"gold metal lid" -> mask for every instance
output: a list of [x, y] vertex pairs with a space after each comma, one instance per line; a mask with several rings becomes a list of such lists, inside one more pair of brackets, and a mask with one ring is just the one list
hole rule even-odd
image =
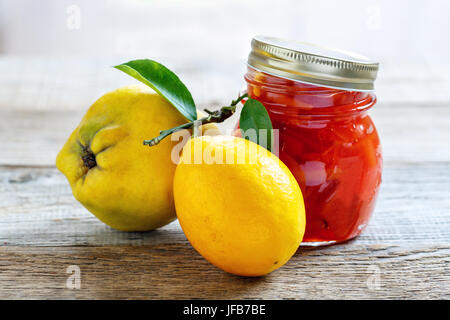
[[252, 49], [248, 58], [248, 65], [253, 68], [260, 71], [277, 76], [306, 83], [328, 87], [356, 91], [373, 91], [379, 65], [378, 63], [358, 54], [324, 47], [304, 42], [299, 42], [272, 37], [261, 36], [257, 36], [252, 39]]

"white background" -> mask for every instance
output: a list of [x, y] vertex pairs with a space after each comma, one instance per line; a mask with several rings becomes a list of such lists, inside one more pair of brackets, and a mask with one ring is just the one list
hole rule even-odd
[[70, 1], [42, 0], [0, 0], [0, 54], [6, 55], [72, 59], [103, 59], [108, 67], [111, 62], [122, 62], [135, 58], [151, 58], [161, 60], [182, 73], [197, 69], [228, 73], [233, 80], [225, 83], [215, 83], [213, 78], [203, 79], [202, 90], [193, 88], [199, 100], [205, 99], [211, 86], [232, 87], [234, 93], [241, 84], [252, 36], [262, 34], [307, 41], [357, 52], [379, 61], [381, 65], [377, 86], [379, 97], [387, 101], [438, 102], [450, 102], [450, 1], [438, 0], [425, 1], [421, 0], [343, 0], [339, 1], [325, 0], [230, 1], [134, 0], [74, 0]]

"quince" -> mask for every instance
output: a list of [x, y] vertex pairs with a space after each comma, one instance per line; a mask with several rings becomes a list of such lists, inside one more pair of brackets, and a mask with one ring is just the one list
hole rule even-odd
[[[71, 186], [74, 197], [87, 209], [103, 222], [113, 228], [124, 231], [147, 231], [163, 226], [174, 220], [176, 216], [173, 195], [173, 180], [176, 164], [173, 160], [173, 151], [176, 146], [181, 151], [182, 142], [165, 139], [157, 145], [150, 148], [143, 145], [143, 140], [158, 136], [160, 131], [186, 123], [188, 120], [161, 96], [144, 86], [138, 85], [120, 88], [104, 95], [91, 106], [58, 155], [56, 161], [57, 168], [65, 175]], [[204, 125], [203, 131], [213, 129], [218, 130], [216, 125]]]

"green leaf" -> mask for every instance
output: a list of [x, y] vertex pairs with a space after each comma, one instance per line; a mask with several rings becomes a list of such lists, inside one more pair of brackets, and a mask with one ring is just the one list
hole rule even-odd
[[187, 88], [178, 77], [170, 70], [161, 64], [155, 61], [147, 59], [140, 60], [134, 60], [113, 67], [124, 72], [147, 85], [153, 89], [170, 103], [182, 114], [189, 120], [193, 121], [197, 120], [197, 113], [195, 104], [191, 94]]
[[[240, 116], [239, 125], [241, 130], [242, 136], [246, 139], [250, 140], [259, 144], [266, 148], [270, 151], [272, 151], [272, 136], [273, 130], [272, 124], [267, 111], [261, 102], [254, 99], [248, 98], [243, 108]], [[265, 131], [258, 131], [261, 129], [265, 129]], [[250, 129], [255, 129], [254, 130], [246, 131]]]

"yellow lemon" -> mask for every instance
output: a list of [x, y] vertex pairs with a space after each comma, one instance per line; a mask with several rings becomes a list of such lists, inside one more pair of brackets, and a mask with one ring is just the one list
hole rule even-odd
[[200, 254], [214, 265], [230, 273], [246, 276], [258, 276], [267, 274], [285, 264], [296, 251], [302, 240], [305, 229], [305, 213], [302, 193], [294, 177], [286, 166], [272, 153], [252, 142], [238, 137], [222, 136], [204, 136], [190, 139], [183, 149], [181, 159], [176, 169], [174, 181], [174, 195], [177, 214], [181, 226], [189, 241]]
[[67, 178], [71, 186], [73, 194], [78, 201], [104, 223], [116, 229], [126, 231], [145, 231], [163, 226], [176, 218], [173, 196], [173, 180], [176, 164], [172, 159], [173, 150], [177, 150], [178, 141], [171, 141], [170, 137], [153, 147], [143, 146], [143, 140], [158, 136], [160, 131], [186, 123], [187, 119], [162, 97], [144, 86], [137, 85], [120, 88], [104, 95], [91, 106], [58, 155], [56, 162], [57, 167]]

